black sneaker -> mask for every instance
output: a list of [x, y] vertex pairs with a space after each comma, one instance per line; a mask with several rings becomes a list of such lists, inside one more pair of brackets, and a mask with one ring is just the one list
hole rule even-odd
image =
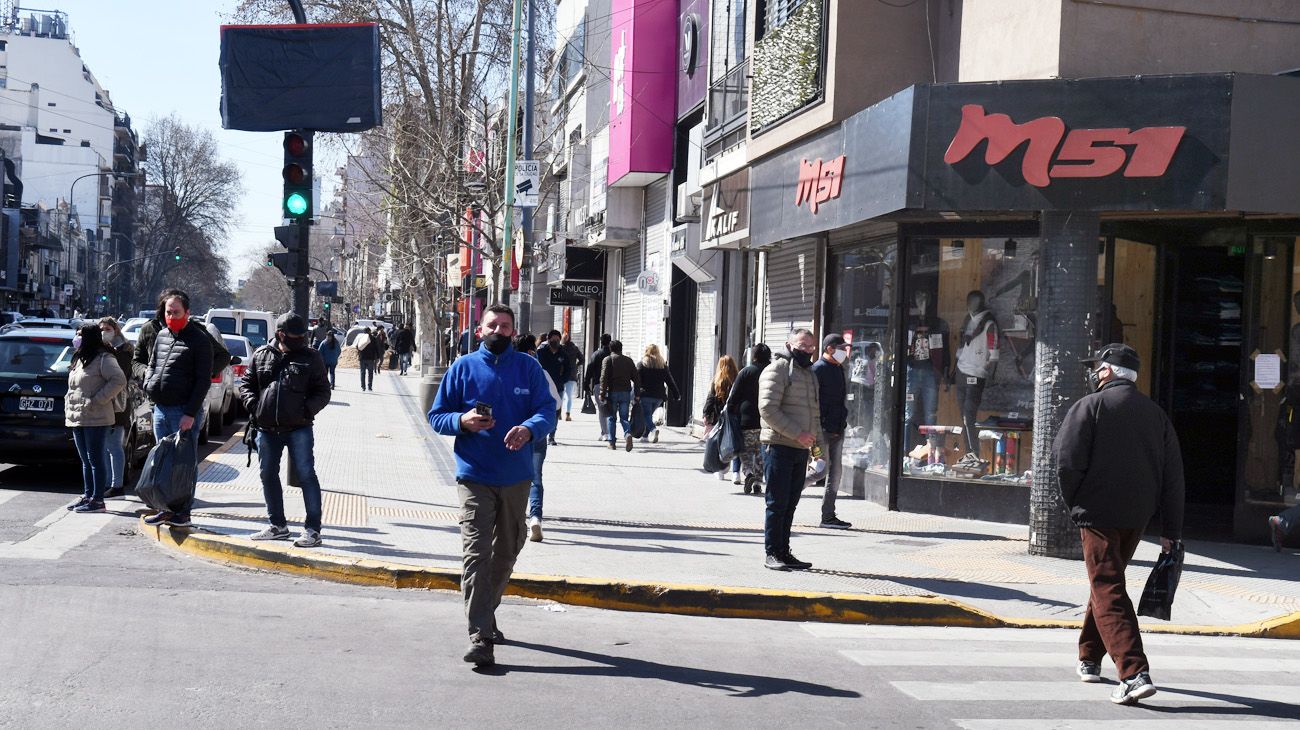
[[789, 566], [781, 559], [774, 555], [767, 555], [765, 559], [764, 567], [771, 570], [782, 571], [786, 571], [790, 570]]
[[495, 663], [493, 645], [490, 641], [475, 636], [471, 640], [470, 645], [463, 658], [465, 662], [474, 664], [477, 666], [487, 666]]
[[1280, 517], [1276, 516], [1271, 516], [1268, 520], [1269, 533], [1272, 545], [1275, 551], [1280, 553], [1282, 549], [1283, 532]]
[[494, 628], [489, 635], [488, 640], [492, 645], [501, 645], [506, 643], [506, 638], [499, 628]]
[[77, 513], [85, 514], [90, 513], [106, 513], [106, 508], [103, 501], [89, 500], [78, 506], [73, 511]]
[[117, 498], [125, 495], [125, 488], [118, 486], [120, 487], [113, 487], [107, 490], [104, 495], [105, 499]]
[[1102, 681], [1100, 664], [1094, 662], [1082, 660], [1078, 663], [1077, 674], [1082, 682], [1087, 683], [1099, 683]]
[[1157, 690], [1150, 678], [1148, 672], [1140, 672], [1128, 680], [1121, 680], [1111, 695], [1111, 701], [1116, 704], [1132, 704], [1156, 694]]
[[627, 434], [625, 438], [625, 449], [628, 453], [633, 450], [633, 438], [631, 434]]
[[173, 513], [165, 511], [161, 511], [144, 518], [145, 525], [156, 526], [164, 524], [174, 517]]
[[820, 528], [833, 529], [848, 529], [852, 527], [851, 523], [842, 520], [836, 517], [830, 517], [832, 518], [822, 520], [820, 524]]
[[804, 570], [812, 568], [812, 564], [808, 562], [799, 560], [792, 553], [788, 552], [781, 558], [789, 569], [796, 570]]
[[84, 496], [66, 506], [66, 510], [70, 511], [74, 511], [86, 503], [90, 501], [90, 498]]
[[173, 515], [164, 522], [171, 527], [182, 528], [187, 528], [192, 526], [189, 514], [171, 514]]

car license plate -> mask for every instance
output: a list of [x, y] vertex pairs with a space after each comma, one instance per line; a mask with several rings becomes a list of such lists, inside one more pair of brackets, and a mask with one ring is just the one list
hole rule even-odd
[[34, 411], [53, 412], [54, 399], [46, 397], [21, 397], [19, 400], [19, 408], [23, 411]]

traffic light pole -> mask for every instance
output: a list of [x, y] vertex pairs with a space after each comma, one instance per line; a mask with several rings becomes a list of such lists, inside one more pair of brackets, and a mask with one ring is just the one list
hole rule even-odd
[[311, 281], [308, 275], [310, 268], [310, 262], [308, 254], [311, 218], [302, 218], [295, 225], [299, 237], [297, 275], [291, 282], [292, 294], [292, 311], [305, 320], [309, 319], [309, 305]]

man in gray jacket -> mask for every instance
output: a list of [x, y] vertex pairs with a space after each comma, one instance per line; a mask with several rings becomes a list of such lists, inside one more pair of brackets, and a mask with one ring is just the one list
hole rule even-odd
[[761, 442], [767, 446], [765, 461], [766, 499], [765, 535], [766, 567], [773, 570], [799, 570], [811, 568], [811, 563], [798, 560], [790, 551], [790, 535], [793, 518], [805, 481], [810, 449], [815, 444], [820, 421], [818, 382], [810, 367], [818, 349], [813, 335], [808, 329], [797, 329], [790, 335], [785, 351], [775, 354], [772, 364], [763, 370], [759, 382], [759, 411], [762, 421]]
[[1111, 696], [1111, 702], [1128, 705], [1155, 694], [1134, 608], [1126, 590], [1124, 572], [1154, 515], [1160, 514], [1162, 548], [1168, 552], [1181, 537], [1184, 506], [1183, 467], [1179, 442], [1166, 412], [1134, 386], [1140, 364], [1136, 350], [1119, 343], [1104, 346], [1096, 356], [1085, 361], [1090, 367], [1088, 378], [1092, 393], [1076, 401], [1066, 414], [1054, 445], [1061, 496], [1081, 534], [1084, 559], [1090, 584], [1090, 595], [1079, 640], [1077, 673], [1083, 682], [1101, 683], [1100, 662], [1107, 653], [1115, 665], [1120, 681]]

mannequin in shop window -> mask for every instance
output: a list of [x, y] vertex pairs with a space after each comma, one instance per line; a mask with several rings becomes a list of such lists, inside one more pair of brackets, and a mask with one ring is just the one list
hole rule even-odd
[[[920, 425], [935, 425], [938, 408], [938, 390], [941, 382], [946, 392], [949, 387], [950, 362], [947, 324], [932, 311], [932, 292], [918, 289], [914, 296], [914, 307], [908, 329], [908, 347], [906, 355], [906, 384], [905, 427], [909, 440], [909, 447], [920, 445]], [[928, 440], [932, 451], [941, 447], [941, 439], [930, 434]], [[930, 463], [935, 465], [941, 462], [931, 454]]]
[[975, 425], [985, 387], [993, 382], [999, 359], [998, 344], [999, 333], [998, 326], [993, 314], [988, 308], [984, 292], [975, 289], [967, 295], [967, 314], [961, 327], [956, 369], [954, 376], [967, 452], [978, 455], [979, 442]]

